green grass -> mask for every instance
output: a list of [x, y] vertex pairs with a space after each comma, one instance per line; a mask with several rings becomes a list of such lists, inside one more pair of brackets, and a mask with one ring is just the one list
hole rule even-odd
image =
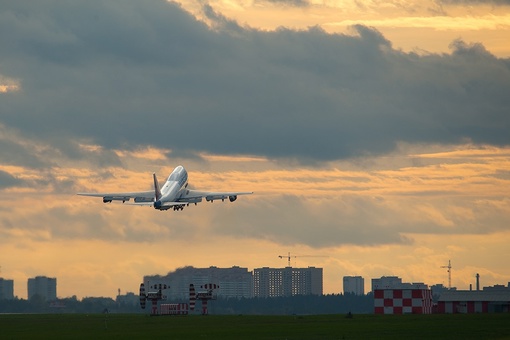
[[405, 339], [510, 339], [510, 314], [428, 315], [355, 315], [351, 320], [342, 315], [278, 316], [195, 316], [165, 316], [153, 317], [137, 314], [90, 314], [0, 314], [0, 339], [99, 339], [103, 338], [156, 339], [166, 338], [175, 339]]

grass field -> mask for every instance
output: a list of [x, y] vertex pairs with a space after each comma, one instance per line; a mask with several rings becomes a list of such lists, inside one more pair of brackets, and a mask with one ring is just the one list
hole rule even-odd
[[151, 317], [146, 315], [134, 314], [6, 314], [0, 316], [0, 339], [100, 339], [104, 338], [155, 339], [167, 338], [172, 339], [510, 339], [510, 314], [400, 315], [356, 315], [352, 318], [347, 318], [343, 315], [277, 316], [194, 316], [167, 316]]

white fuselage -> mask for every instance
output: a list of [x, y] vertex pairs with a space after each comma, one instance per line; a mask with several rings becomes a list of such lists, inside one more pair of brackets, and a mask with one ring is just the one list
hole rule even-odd
[[168, 178], [160, 190], [161, 192], [161, 197], [155, 202], [154, 207], [159, 210], [165, 202], [174, 202], [181, 197], [185, 190], [188, 184], [188, 175], [186, 170], [181, 166], [177, 166], [173, 171]]

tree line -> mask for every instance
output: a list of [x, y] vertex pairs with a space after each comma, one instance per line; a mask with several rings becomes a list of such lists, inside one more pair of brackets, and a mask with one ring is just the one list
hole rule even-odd
[[[210, 314], [225, 315], [288, 315], [297, 314], [301, 315], [312, 314], [372, 314], [374, 309], [373, 295], [370, 293], [366, 295], [359, 296], [352, 294], [308, 295], [285, 297], [261, 298], [220, 298], [208, 302], [208, 309]], [[75, 297], [64, 298], [49, 302], [40, 296], [36, 295], [29, 300], [20, 299], [16, 298], [12, 300], [0, 300], [0, 313], [141, 313], [149, 313], [150, 307], [149, 302], [143, 311], [138, 303], [103, 297], [86, 297], [80, 300]], [[201, 304], [198, 300], [194, 313], [200, 314]], [[165, 301], [161, 303], [171, 303]]]

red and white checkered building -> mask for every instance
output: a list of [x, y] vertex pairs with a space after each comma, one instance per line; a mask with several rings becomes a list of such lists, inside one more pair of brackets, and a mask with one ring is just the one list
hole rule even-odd
[[432, 314], [432, 291], [429, 289], [378, 289], [374, 291], [374, 310], [375, 314]]

